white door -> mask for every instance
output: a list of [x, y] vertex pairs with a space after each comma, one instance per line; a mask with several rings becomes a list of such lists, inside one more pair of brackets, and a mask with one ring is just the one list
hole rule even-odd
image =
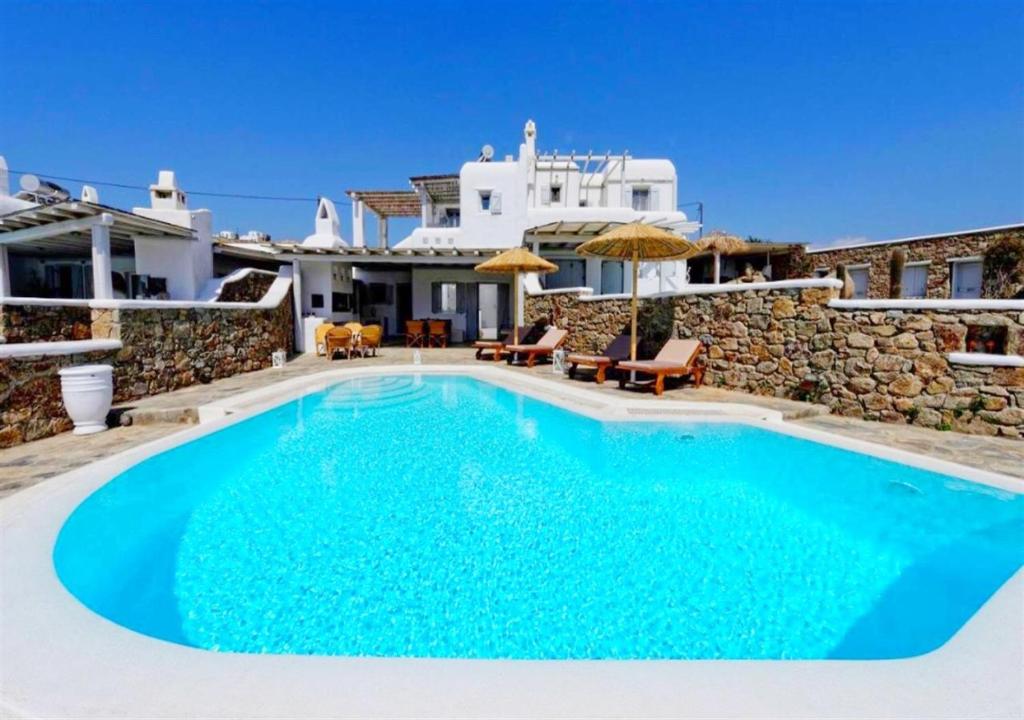
[[982, 263], [979, 261], [953, 262], [952, 298], [973, 299], [981, 297], [982, 274]]
[[479, 302], [478, 314], [479, 320], [479, 331], [481, 339], [494, 340], [498, 338], [499, 327], [498, 284], [479, 284], [479, 290], [478, 294]]

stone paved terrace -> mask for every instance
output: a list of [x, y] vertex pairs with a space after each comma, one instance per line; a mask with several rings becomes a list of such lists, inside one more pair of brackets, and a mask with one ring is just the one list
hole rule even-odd
[[[261, 370], [124, 404], [114, 409], [132, 416], [133, 424], [91, 436], [79, 437], [66, 433], [0, 451], [0, 498], [66, 471], [181, 430], [184, 423], [197, 421], [200, 405], [292, 378], [329, 369], [361, 365], [412, 363], [412, 349], [385, 347], [378, 358], [327, 361], [321, 357], [301, 356], [288, 363], [285, 368]], [[852, 437], [993, 471], [1024, 478], [1024, 441], [937, 431], [907, 425], [872, 422], [829, 415], [826, 407], [782, 399], [758, 396], [708, 387], [696, 388], [685, 386], [666, 390], [664, 398], [697, 402], [737, 402], [757, 405], [780, 411], [788, 421]], [[472, 350], [467, 348], [422, 350], [424, 364], [477, 364]], [[613, 380], [599, 387], [588, 380], [573, 380], [553, 375], [550, 364], [530, 369], [516, 367], [512, 372], [529, 373], [566, 383], [581, 385], [602, 394], [621, 393]]]

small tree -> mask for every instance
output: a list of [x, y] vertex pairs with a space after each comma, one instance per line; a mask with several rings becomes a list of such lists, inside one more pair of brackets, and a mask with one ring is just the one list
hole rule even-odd
[[1019, 236], [1004, 236], [987, 247], [984, 253], [983, 274], [983, 288], [985, 297], [996, 298], [1014, 298], [1024, 296], [1024, 240]]
[[855, 288], [854, 283], [844, 263], [838, 263], [836, 266], [836, 278], [843, 282], [843, 286], [840, 292], [840, 299], [853, 299], [855, 292]]
[[890, 298], [900, 298], [902, 295], [902, 282], [904, 269], [907, 257], [905, 249], [897, 248], [892, 251], [889, 268], [890, 272]]

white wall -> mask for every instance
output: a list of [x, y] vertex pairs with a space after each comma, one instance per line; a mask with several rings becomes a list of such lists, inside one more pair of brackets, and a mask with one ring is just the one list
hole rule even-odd
[[[393, 302], [389, 304], [381, 304], [365, 305], [360, 308], [360, 321], [375, 320], [382, 322], [387, 319], [386, 327], [387, 333], [393, 335], [404, 332], [404, 328], [398, 328], [397, 307], [397, 288], [393, 286], [392, 291]], [[382, 283], [395, 286], [401, 283], [411, 283], [411, 276], [409, 271], [385, 270], [370, 270], [355, 268], [353, 272], [354, 279], [367, 283]]]
[[[464, 338], [467, 327], [467, 317], [465, 313], [433, 313], [432, 308], [431, 288], [433, 282], [482, 283], [511, 284], [512, 276], [483, 274], [470, 269], [417, 267], [412, 270], [413, 314], [415, 319], [445, 319], [451, 321], [453, 342], [461, 342]], [[511, 307], [509, 313], [511, 318]]]
[[173, 300], [191, 300], [197, 298], [213, 274], [212, 213], [207, 209], [194, 210], [167, 207], [151, 208], [135, 207], [133, 213], [141, 216], [166, 222], [195, 230], [196, 240], [184, 240], [163, 238], [135, 239], [136, 264], [138, 273], [167, 278], [168, 292]]

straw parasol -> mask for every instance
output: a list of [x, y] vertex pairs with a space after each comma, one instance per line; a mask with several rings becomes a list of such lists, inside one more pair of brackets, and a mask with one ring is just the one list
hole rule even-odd
[[484, 273], [503, 274], [513, 273], [514, 279], [514, 305], [513, 344], [518, 344], [519, 310], [519, 273], [524, 272], [546, 273], [558, 270], [558, 266], [534, 254], [525, 248], [518, 247], [506, 251], [475, 266], [474, 270]]
[[630, 353], [631, 360], [636, 360], [637, 338], [637, 302], [638, 268], [640, 260], [654, 260], [658, 261], [681, 260], [695, 255], [699, 250], [695, 245], [687, 240], [655, 226], [638, 223], [629, 223], [583, 243], [575, 251], [581, 255], [608, 258], [630, 259], [632, 267], [631, 330]]
[[726, 233], [720, 230], [714, 230], [699, 240], [697, 245], [701, 252], [711, 250], [714, 255], [714, 284], [720, 284], [720, 258], [722, 254], [729, 255], [749, 251], [750, 247], [748, 243], [737, 236]]

